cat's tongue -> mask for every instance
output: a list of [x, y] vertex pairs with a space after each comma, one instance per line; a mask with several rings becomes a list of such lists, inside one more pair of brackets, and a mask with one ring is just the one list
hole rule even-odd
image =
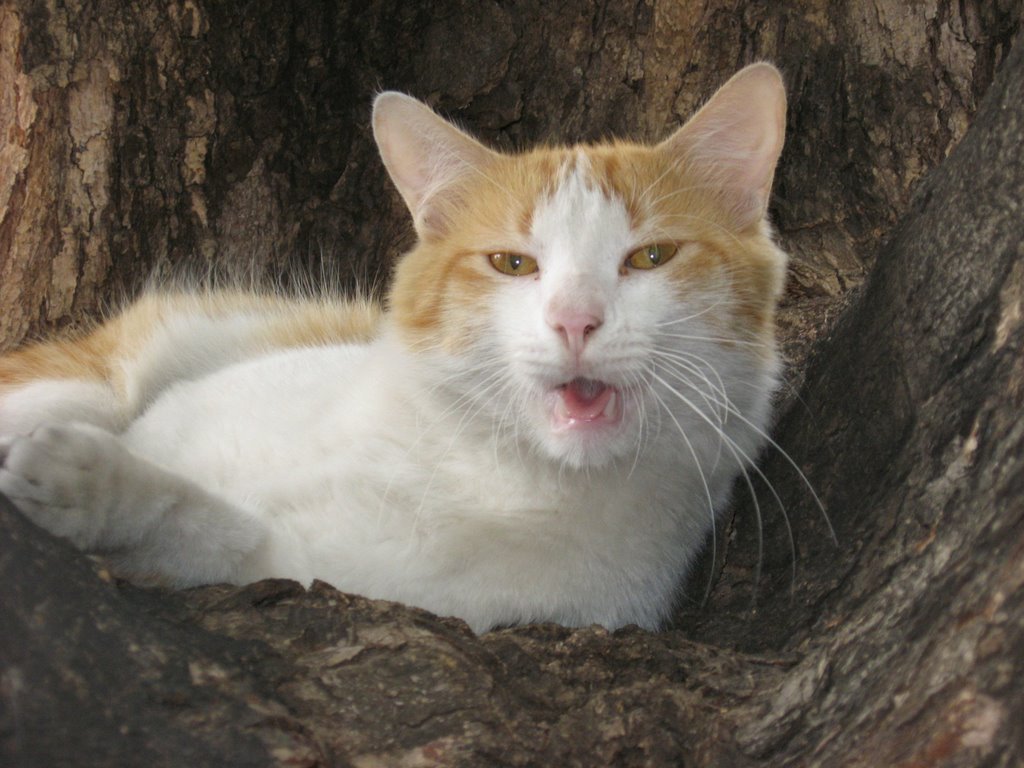
[[581, 378], [577, 378], [559, 388], [555, 412], [556, 419], [564, 425], [569, 426], [579, 423], [587, 423], [601, 421], [616, 421], [619, 415], [618, 394], [614, 388], [602, 382]]

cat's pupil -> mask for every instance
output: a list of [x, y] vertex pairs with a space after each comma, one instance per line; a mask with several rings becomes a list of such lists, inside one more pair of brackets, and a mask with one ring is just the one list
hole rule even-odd
[[660, 247], [656, 245], [648, 246], [648, 253], [647, 255], [652, 264], [658, 265], [660, 263], [661, 259]]
[[519, 270], [522, 264], [522, 257], [515, 255], [510, 255], [508, 260], [510, 268], [515, 271]]

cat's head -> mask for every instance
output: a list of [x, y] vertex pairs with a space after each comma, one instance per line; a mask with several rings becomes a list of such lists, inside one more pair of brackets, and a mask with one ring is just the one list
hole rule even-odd
[[766, 408], [767, 394], [752, 401], [742, 387], [770, 390], [775, 368], [774, 309], [784, 280], [785, 256], [772, 242], [765, 216], [772, 178], [784, 137], [785, 95], [778, 71], [761, 63], [736, 74], [690, 121], [661, 143], [649, 146], [621, 142], [503, 154], [488, 149], [409, 96], [383, 92], [375, 102], [373, 127], [383, 160], [413, 216], [419, 242], [397, 265], [389, 303], [392, 320], [408, 347], [447, 358], [462, 374], [445, 371], [471, 408], [493, 420], [496, 428], [526, 439], [548, 456], [575, 466], [597, 466], [634, 454], [663, 426], [698, 432], [728, 417], [730, 407]]

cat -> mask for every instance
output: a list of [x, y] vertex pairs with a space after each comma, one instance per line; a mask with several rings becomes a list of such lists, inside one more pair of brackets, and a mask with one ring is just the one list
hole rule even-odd
[[777, 69], [762, 62], [739, 71], [683, 126], [654, 146], [619, 141], [505, 154], [486, 147], [409, 96], [387, 91], [375, 99], [371, 126], [385, 167], [411, 213], [418, 242], [397, 261], [384, 308], [364, 299], [287, 298], [240, 292], [152, 293], [84, 336], [40, 343], [0, 358], [0, 490], [32, 521], [87, 551], [105, 552], [126, 575], [185, 586], [278, 577], [325, 581], [345, 591], [402, 602], [464, 619], [475, 632], [527, 622], [658, 628], [669, 617], [685, 576], [731, 490], [762, 448], [780, 368], [773, 325], [788, 262], [765, 216], [785, 129], [785, 91]]

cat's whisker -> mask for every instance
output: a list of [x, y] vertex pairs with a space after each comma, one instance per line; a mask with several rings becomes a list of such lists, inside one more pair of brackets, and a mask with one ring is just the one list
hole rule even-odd
[[[756, 603], [756, 589], [761, 577], [764, 547], [763, 534], [763, 519], [760, 503], [747, 469], [753, 463], [745, 453], [739, 452], [738, 445], [725, 434], [723, 427], [728, 410], [719, 417], [718, 424], [712, 424], [719, 437], [713, 472], [717, 467], [723, 447], [727, 449], [739, 467], [748, 491], [754, 510], [757, 533], [757, 561], [753, 581], [755, 588], [754, 599]], [[795, 584], [795, 546], [787, 515], [779, 497], [773, 493], [780, 506], [789, 535], [792, 556], [793, 578]], [[708, 405], [712, 405], [697, 386], [687, 377], [671, 372], [682, 382], [698, 393]], [[734, 409], [723, 388], [721, 401], [716, 400], [714, 404], [727, 409]], [[688, 407], [701, 415], [706, 416], [693, 403], [682, 397], [680, 393], [672, 388], [674, 394], [680, 397]]]
[[[706, 422], [712, 429], [716, 430], [738, 462], [745, 475], [749, 466], [763, 481], [779, 507], [787, 533], [791, 553], [792, 573], [792, 583], [795, 584], [796, 551], [794, 534], [785, 506], [773, 485], [754, 460], [728, 435], [719, 429], [709, 417], [688, 398], [655, 373], [654, 377], [692, 412]], [[765, 433], [740, 414], [738, 410], [732, 409], [733, 415], [744, 422], [763, 437]], [[755, 494], [751, 498], [756, 507], [756, 512], [759, 522], [761, 518], [760, 507]], [[770, 440], [787, 459], [788, 455], [774, 442]], [[799, 468], [795, 467], [800, 475], [807, 482]], [[759, 539], [759, 555], [762, 545]], [[817, 498], [812, 488], [812, 494]], [[826, 516], [831, 531], [831, 525]], [[750, 489], [753, 495], [752, 485]]]
[[[759, 427], [743, 415], [726, 394], [723, 387], [721, 391], [724, 396], [721, 404], [726, 410], [728, 415], [732, 415], [753, 431], [759, 437], [775, 449], [796, 472], [801, 481], [809, 491], [825, 522], [833, 541], [838, 544], [838, 538], [825, 508], [812, 485], [803, 472], [788, 453], [763, 429]], [[710, 370], [714, 370], [713, 366], [693, 353], [680, 353], [698, 360]], [[782, 503], [767, 479], [762, 474], [762, 478], [771, 489], [781, 508]], [[748, 382], [737, 381], [736, 384], [753, 387], [755, 391], [760, 390], [757, 386]]]
[[[688, 408], [706, 421], [719, 435], [719, 446], [725, 444], [740, 467], [747, 484], [755, 511], [757, 526], [757, 563], [754, 581], [755, 585], [759, 582], [761, 565], [763, 554], [763, 526], [759, 503], [745, 467], [745, 463], [740, 457], [729, 439], [720, 428], [708, 419], [706, 415], [689, 400], [662, 378], [655, 373], [655, 379], [661, 383], [667, 390], [685, 403]], [[706, 604], [715, 578], [717, 551], [717, 521], [712, 507], [711, 530], [712, 528], [711, 563], [709, 569], [709, 575], [700, 605]], [[673, 413], [666, 404], [666, 408], [671, 415]]]
[[[656, 348], [653, 353], [654, 359], [660, 361], [669, 361], [683, 370], [696, 376], [707, 386], [709, 391], [716, 395], [716, 401], [720, 405], [728, 404], [730, 400], [724, 382], [716, 369], [705, 360], [696, 354], [672, 351], [660, 348]], [[706, 374], [705, 370], [709, 371], [714, 380]]]
[[705, 336], [684, 334], [662, 331], [661, 335], [671, 338], [682, 340], [706, 342], [720, 344], [727, 346], [733, 345], [761, 349], [772, 349], [771, 345], [764, 342], [758, 342], [726, 337]]
[[712, 586], [712, 580], [716, 565], [717, 549], [717, 534], [714, 504], [708, 481], [698, 456], [684, 428], [672, 410], [657, 391], [652, 388], [651, 393], [676, 427], [686, 446], [697, 470], [707, 503], [710, 527], [712, 560], [711, 567], [712, 576], [707, 583], [702, 603], [708, 599]]
[[721, 458], [724, 430], [728, 413], [722, 401], [710, 395], [700, 387], [688, 376], [673, 367], [674, 365], [665, 365], [663, 361], [653, 360], [652, 364], [695, 392], [707, 405], [709, 413], [715, 417], [716, 423], [715, 428], [719, 438], [716, 444], [715, 456], [711, 469], [712, 475], [717, 469]]
[[703, 401], [707, 407], [709, 412], [716, 420], [716, 427], [719, 431], [723, 430], [728, 413], [726, 409], [726, 400], [716, 394], [713, 389], [709, 391], [699, 386], [686, 373], [693, 373], [692, 369], [686, 368], [684, 364], [662, 358], [652, 359], [652, 365], [670, 375], [694, 391]]
[[699, 311], [682, 317], [678, 317], [667, 320], [659, 321], [655, 327], [659, 329], [683, 323], [687, 323], [713, 311], [723, 304], [724, 299], [719, 298], [709, 306]]
[[[502, 375], [501, 371], [496, 371], [477, 383], [477, 387], [468, 389], [451, 402], [439, 413], [433, 416], [432, 420], [419, 431], [416, 443], [411, 447], [415, 449], [420, 439], [432, 434], [438, 425], [444, 421], [447, 417], [463, 408], [467, 404], [472, 403], [488, 391], [490, 387], [500, 382]], [[439, 387], [432, 389], [431, 394], [436, 395]], [[449, 381], [443, 386], [448, 387], [453, 382]], [[462, 377], [452, 377], [452, 380], [457, 380]]]
[[[492, 423], [492, 445], [494, 466], [499, 468], [502, 464], [499, 451], [500, 446], [503, 444], [502, 437], [504, 425], [510, 418], [514, 419], [514, 415], [513, 406], [515, 402], [512, 398], [507, 398], [504, 409], [496, 416]], [[522, 465], [522, 459], [517, 446], [517, 456]]]
[[[636, 445], [632, 465], [627, 476], [627, 480], [632, 478], [637, 468], [647, 437], [644, 429], [647, 422], [647, 416], [645, 399], [638, 394], [632, 398], [639, 411], [637, 422], [637, 432]], [[628, 382], [626, 391], [637, 393], [641, 392], [641, 376], [635, 372]]]
[[[663, 362], [668, 361], [672, 367], [678, 367], [683, 371], [698, 377], [713, 395], [714, 403], [717, 407], [718, 411], [717, 415], [720, 426], [724, 428], [733, 404], [723, 381], [716, 368], [699, 356], [692, 353], [679, 352], [675, 353], [662, 352], [656, 357]], [[716, 381], [711, 380], [704, 370], [709, 370]], [[695, 389], [699, 389], [692, 384], [687, 377], [687, 383]]]
[[[720, 394], [726, 401], [730, 399], [724, 382], [716, 367], [703, 357], [691, 351], [675, 350], [669, 350], [658, 348], [656, 354], [679, 362], [699, 375], [702, 380], [706, 382], [711, 389]], [[710, 372], [710, 377], [703, 372]], [[713, 376], [714, 381], [710, 380]]]
[[483, 376], [481, 383], [485, 383], [495, 377], [501, 377], [504, 373], [504, 362], [499, 355], [471, 356], [472, 364], [463, 366], [443, 377], [435, 380], [428, 389], [430, 394], [435, 395], [441, 390], [452, 389], [463, 392], [460, 399], [456, 401], [445, 411], [444, 415], [461, 404], [461, 399], [474, 397], [474, 391], [472, 387], [467, 387], [465, 382], [476, 379], [479, 375]]
[[[529, 399], [529, 393], [522, 388], [517, 387], [511, 390], [510, 396], [506, 398], [506, 404], [499, 419], [494, 423], [493, 433], [495, 450], [494, 455], [495, 466], [500, 467], [501, 463], [497, 448], [504, 442], [510, 442], [514, 447], [517, 459], [521, 467], [525, 468], [526, 464], [522, 452], [522, 442], [519, 435], [519, 427], [521, 419], [516, 416], [523, 412]], [[511, 438], [503, 434], [503, 426], [507, 419], [512, 425]]]
[[[835, 544], [839, 545], [839, 539], [824, 504], [803, 471], [789, 453], [784, 449], [764, 430], [748, 419], [738, 410], [730, 405], [730, 413], [737, 419], [743, 423], [755, 434], [769, 445], [779, 455], [785, 460], [796, 473], [801, 482], [809, 492], [828, 529], [830, 536]], [[763, 480], [771, 487], [766, 478], [762, 475]]]

